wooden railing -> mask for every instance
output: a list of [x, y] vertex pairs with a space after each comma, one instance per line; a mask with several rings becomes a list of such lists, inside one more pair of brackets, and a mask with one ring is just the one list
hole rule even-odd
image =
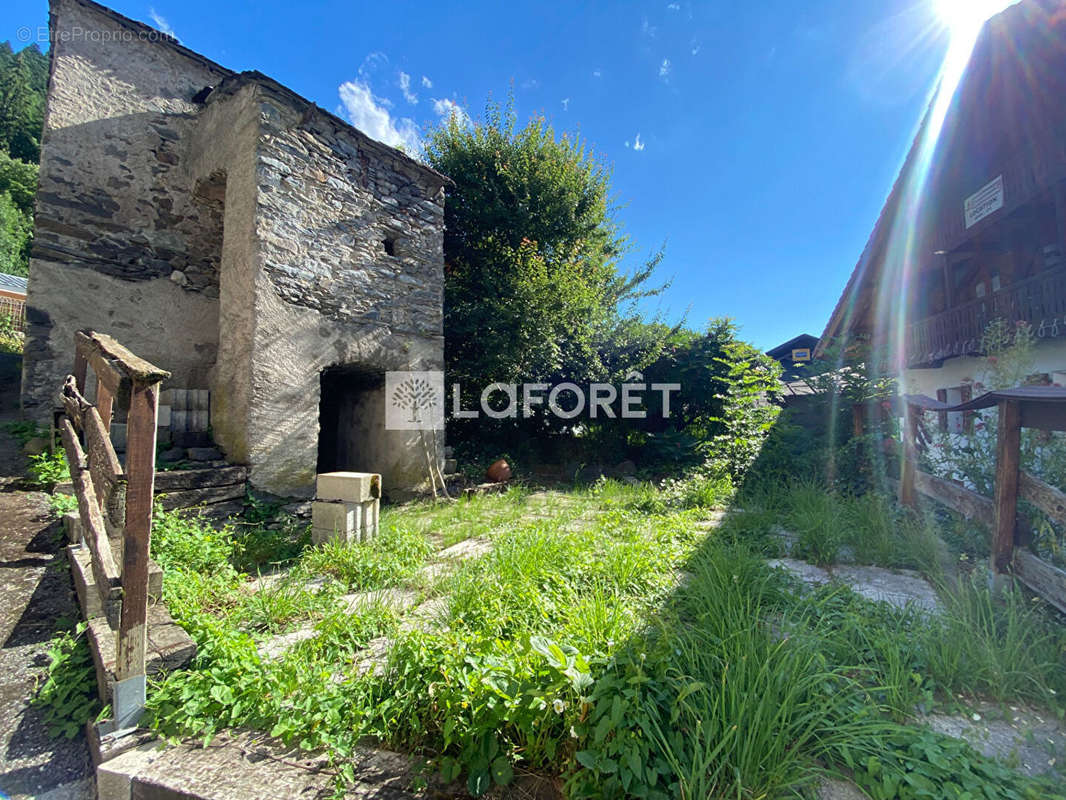
[[[1015, 390], [989, 394], [958, 406], [950, 406], [928, 398], [907, 396], [904, 432], [904, 452], [900, 480], [900, 502], [915, 507], [918, 492], [953, 509], [965, 518], [979, 521], [992, 530], [992, 568], [997, 573], [1009, 573], [1062, 612], [1066, 613], [1066, 571], [1042, 560], [1027, 548], [1028, 530], [1026, 521], [1018, 515], [1018, 499], [1028, 501], [1057, 523], [1066, 523], [1066, 494], [1020, 469], [1020, 433], [1022, 427], [1034, 427], [1046, 430], [1066, 431], [1066, 390], [1055, 387], [1021, 387]], [[921, 436], [921, 420], [924, 412], [970, 411], [995, 405], [998, 409], [997, 451], [994, 498], [988, 498], [953, 482], [920, 471], [917, 459]]]
[[1058, 336], [1066, 337], [1066, 268], [1059, 267], [1007, 286], [980, 299], [968, 302], [911, 324], [907, 330], [906, 359], [908, 366], [914, 367], [956, 356], [979, 354], [983, 332], [990, 321], [1003, 318], [1009, 322], [1027, 321], [1042, 338]]
[[[66, 378], [61, 394], [63, 409], [55, 420], [69, 463], [84, 540], [91, 554], [92, 573], [108, 623], [117, 630], [115, 680], [112, 703], [115, 721], [120, 729], [135, 725], [144, 707], [150, 535], [153, 509], [157, 409], [160, 382], [171, 375], [138, 357], [107, 335], [85, 331], [76, 333], [74, 374]], [[108, 434], [115, 403], [128, 408], [126, 458], [123, 468]], [[85, 400], [87, 374], [90, 367], [96, 375], [96, 403]], [[116, 545], [120, 555], [116, 561]]]

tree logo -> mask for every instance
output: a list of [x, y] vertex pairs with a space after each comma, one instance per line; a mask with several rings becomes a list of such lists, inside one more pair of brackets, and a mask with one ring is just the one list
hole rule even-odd
[[388, 371], [386, 375], [386, 430], [442, 430], [444, 426], [444, 377], [441, 371]]

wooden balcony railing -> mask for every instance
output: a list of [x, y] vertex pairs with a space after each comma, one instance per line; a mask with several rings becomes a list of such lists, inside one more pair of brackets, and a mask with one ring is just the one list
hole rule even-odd
[[989, 322], [1001, 318], [1011, 323], [1025, 321], [1030, 323], [1040, 338], [1066, 337], [1066, 267], [1057, 267], [1005, 287], [983, 298], [969, 302], [911, 324], [908, 328], [906, 362], [909, 367], [925, 366], [951, 357], [981, 354], [981, 337]]

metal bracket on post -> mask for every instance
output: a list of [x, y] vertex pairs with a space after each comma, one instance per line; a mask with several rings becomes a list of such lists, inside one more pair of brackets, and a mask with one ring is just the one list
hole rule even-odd
[[143, 673], [115, 683], [113, 693], [113, 717], [116, 730], [120, 730], [137, 727], [145, 708], [146, 700], [146, 677]]

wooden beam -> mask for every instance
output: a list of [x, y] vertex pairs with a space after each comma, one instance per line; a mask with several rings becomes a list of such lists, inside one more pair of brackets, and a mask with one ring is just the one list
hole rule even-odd
[[1021, 498], [1031, 503], [1058, 522], [1066, 522], [1066, 494], [1056, 488], [1049, 485], [1032, 475], [1024, 471], [1019, 472], [1019, 493]]
[[[113, 363], [103, 356], [99, 347], [89, 333], [83, 332], [75, 333], [76, 352], [78, 356], [84, 359], [96, 374], [98, 387], [103, 385], [112, 397], [120, 403], [125, 403], [128, 398], [131, 384], [130, 379], [117, 368]], [[79, 382], [79, 389], [84, 393], [85, 389], [84, 385]]]
[[992, 546], [992, 568], [997, 573], [1003, 573], [1008, 569], [1015, 543], [1020, 464], [1021, 407], [1018, 401], [1006, 400], [999, 403], [995, 492], [995, 521]]
[[85, 391], [87, 375], [87, 360], [83, 354], [76, 347], [74, 365], [72, 374], [75, 380], [75, 387], [80, 393]]
[[159, 383], [144, 385], [134, 381], [131, 392], [127, 426], [127, 487], [122, 581], [123, 589], [122, 615], [119, 628], [116, 678], [119, 682], [145, 673], [146, 629], [147, 623], [149, 553], [153, 504], [153, 490], [155, 466], [156, 425]]
[[912, 508], [917, 508], [917, 496], [915, 484], [915, 476], [918, 471], [917, 460], [917, 445], [919, 410], [909, 404], [904, 404], [904, 418], [902, 434], [903, 444], [903, 451], [900, 468], [899, 500], [902, 505]]
[[915, 469], [915, 488], [923, 494], [951, 508], [967, 519], [977, 521], [992, 527], [995, 520], [994, 504], [992, 500], [956, 484]]
[[1021, 427], [1035, 428], [1054, 431], [1066, 431], [1066, 403], [1039, 401], [1041, 400], [1022, 400], [1021, 405]]
[[72, 423], [67, 417], [60, 417], [59, 429], [66, 453], [79, 510], [79, 515], [83, 530], [84, 539], [92, 555], [92, 568], [105, 610], [109, 617], [122, 596], [121, 579], [112, 552], [86, 460]]
[[83, 415], [83, 427], [85, 436], [88, 464], [99, 503], [114, 528], [123, 525], [126, 488], [126, 476], [114, 449], [105, 426], [97, 409], [90, 406]]
[[113, 404], [114, 398], [107, 386], [99, 384], [97, 388], [96, 404], [105, 432], [109, 432], [113, 410]]
[[78, 332], [75, 336], [76, 351], [84, 356], [92, 366], [100, 372], [107, 373], [109, 383], [125, 380], [145, 386], [154, 385], [170, 377], [170, 373], [135, 355], [125, 347], [108, 335], [88, 330]]
[[1021, 548], [1014, 551], [1012, 566], [1012, 573], [1024, 584], [1035, 593], [1053, 605], [1062, 612], [1066, 614], [1066, 572], [1042, 560], [1027, 550]]
[[852, 405], [851, 413], [852, 417], [852, 435], [855, 437], [860, 437], [864, 435], [864, 405], [860, 403], [856, 403]]

